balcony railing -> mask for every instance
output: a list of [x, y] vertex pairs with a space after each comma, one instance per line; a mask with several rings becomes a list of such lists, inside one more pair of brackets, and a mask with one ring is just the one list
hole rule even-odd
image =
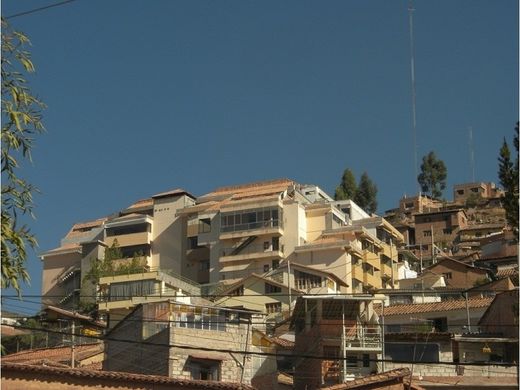
[[237, 224], [233, 225], [221, 226], [220, 232], [222, 233], [235, 232], [249, 230], [261, 229], [277, 227], [282, 227], [281, 221], [277, 219], [273, 220], [259, 221], [249, 223]]
[[358, 348], [381, 349], [382, 347], [381, 330], [380, 325], [360, 325], [358, 324], [354, 326], [345, 327], [345, 340], [347, 349], [350, 348]]
[[258, 245], [249, 245], [242, 249], [237, 252], [236, 253], [237, 247], [227, 247], [222, 249], [222, 257], [231, 256], [238, 256], [250, 254], [264, 254], [262, 253], [268, 254], [274, 252], [281, 252], [279, 246], [274, 245], [270, 244], [267, 246], [256, 244]]

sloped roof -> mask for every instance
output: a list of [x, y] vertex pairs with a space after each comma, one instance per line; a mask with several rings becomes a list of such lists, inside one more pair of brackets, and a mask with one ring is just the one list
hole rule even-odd
[[[465, 298], [460, 300], [450, 300], [438, 302], [396, 305], [385, 307], [384, 312], [385, 317], [395, 315], [402, 315], [435, 312], [439, 312], [457, 310], [466, 310], [466, 302]], [[484, 308], [488, 307], [491, 303], [494, 297], [487, 297], [483, 298], [471, 298], [467, 301], [469, 309]], [[380, 305], [376, 310], [379, 314], [383, 313], [382, 312]]]
[[[409, 377], [411, 373], [408, 368], [400, 368], [376, 374], [362, 377], [354, 379], [354, 380], [324, 388], [321, 388], [321, 390], [335, 390], [358, 389], [363, 389], [371, 385], [380, 384], [391, 381], [395, 381], [404, 382], [406, 377]], [[421, 390], [422, 388], [418, 386], [413, 384], [409, 387], [407, 382], [406, 388], [409, 388], [413, 390]]]
[[151, 197], [154, 198], [161, 198], [171, 196], [182, 195], [186, 195], [194, 199], [195, 199], [195, 197], [185, 190], [181, 188], [177, 188], [175, 189], [156, 194]]
[[[45, 364], [49, 362], [65, 364], [69, 364], [71, 357], [71, 346], [59, 346], [61, 347], [43, 348], [23, 351], [16, 353], [2, 356], [2, 362], [32, 364]], [[80, 361], [97, 355], [103, 353], [104, 349], [104, 343], [91, 343], [93, 344], [75, 345], [75, 360]]]
[[102, 328], [106, 327], [106, 323], [102, 321], [97, 321], [90, 317], [82, 314], [67, 310], [54, 306], [48, 305], [43, 311], [49, 312], [53, 312], [63, 316], [79, 320], [88, 322], [94, 325]]
[[82, 252], [81, 245], [76, 243], [66, 243], [68, 244], [64, 244], [59, 247], [52, 249], [40, 254], [39, 257], [42, 258], [49, 256], [61, 254], [77, 253], [81, 253]]
[[198, 380], [179, 379], [156, 375], [147, 375], [122, 372], [67, 368], [40, 366], [7, 362], [2, 359], [1, 367], [2, 377], [7, 377], [10, 371], [25, 372], [30, 372], [37, 376], [48, 375], [59, 376], [64, 381], [76, 378], [95, 379], [109, 381], [113, 387], [117, 385], [117, 381], [124, 383], [130, 382], [139, 383], [159, 384], [196, 389], [237, 390], [255, 390], [252, 386], [236, 383]]

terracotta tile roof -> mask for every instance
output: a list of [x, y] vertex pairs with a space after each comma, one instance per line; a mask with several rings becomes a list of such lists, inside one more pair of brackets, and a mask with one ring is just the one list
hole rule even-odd
[[[398, 381], [403, 382], [405, 381], [405, 377], [410, 376], [410, 370], [407, 368], [400, 368], [393, 370], [384, 372], [368, 376], [357, 378], [351, 381], [345, 383], [339, 384], [324, 388], [321, 388], [321, 390], [331, 390], [362, 389], [370, 385], [377, 384], [381, 384], [385, 382], [392, 381]], [[418, 387], [411, 387], [417, 390], [419, 390]]]
[[251, 191], [259, 189], [276, 188], [283, 188], [296, 183], [289, 179], [279, 179], [264, 181], [249, 183], [238, 185], [221, 187], [212, 192], [211, 194], [235, 193]]
[[496, 272], [496, 276], [499, 278], [511, 277], [518, 276], [519, 274], [519, 269], [517, 268], [508, 268], [504, 269], [501, 269]]
[[71, 231], [83, 229], [90, 228], [99, 227], [105, 222], [107, 218], [103, 217], [95, 220], [85, 222], [81, 222], [74, 224], [71, 230], [73, 230]]
[[[44, 364], [48, 362], [51, 362], [63, 364], [69, 364], [71, 357], [71, 346], [60, 346], [61, 347], [35, 349], [23, 351], [16, 353], [2, 356], [2, 362], [33, 364]], [[103, 343], [97, 343], [93, 344], [76, 345], [75, 349], [75, 360], [80, 361], [94, 356], [103, 353], [104, 347]]]
[[1, 335], [2, 337], [6, 337], [13, 336], [30, 334], [31, 332], [26, 330], [18, 329], [17, 329], [12, 326], [5, 325], [1, 325]]
[[425, 376], [420, 379], [414, 377], [414, 382], [419, 385], [431, 387], [436, 386], [448, 389], [459, 387], [464, 388], [474, 387], [485, 388], [489, 386], [492, 386], [497, 389], [509, 384], [508, 388], [518, 384], [518, 376], [493, 376], [489, 377], [481, 375], [477, 376], [467, 375], [462, 376]]
[[[395, 315], [400, 315], [422, 313], [436, 312], [456, 310], [466, 310], [466, 301], [464, 298], [459, 300], [450, 300], [439, 302], [412, 304], [396, 305], [385, 307], [384, 312], [385, 317]], [[481, 298], [477, 297], [468, 299], [468, 306], [470, 309], [485, 308], [491, 304], [493, 297], [489, 297]], [[381, 308], [379, 305], [376, 309], [379, 315], [382, 313]]]
[[294, 348], [295, 344], [295, 342], [278, 337], [268, 337], [269, 340], [281, 347], [286, 348]]
[[13, 371], [20, 372], [31, 372], [40, 377], [45, 374], [49, 375], [58, 376], [64, 381], [70, 381], [74, 378], [85, 378], [91, 380], [102, 380], [109, 381], [112, 386], [116, 386], [118, 380], [122, 385], [128, 382], [169, 385], [181, 388], [228, 390], [256, 390], [252, 386], [236, 383], [198, 380], [192, 380], [172, 378], [164, 376], [136, 374], [124, 372], [106, 371], [52, 367], [31, 365], [7, 362], [2, 358], [1, 367], [2, 377], [9, 377], [9, 373]]
[[147, 207], [153, 206], [153, 200], [152, 198], [148, 198], [146, 199], [142, 199], [137, 201], [128, 207], [127, 206], [127, 210], [130, 209], [136, 208]]
[[485, 224], [478, 224], [470, 225], [464, 228], [461, 228], [460, 231], [470, 231], [484, 229], [501, 229], [505, 227], [504, 224], [498, 223], [492, 224], [494, 223], [489, 223]]

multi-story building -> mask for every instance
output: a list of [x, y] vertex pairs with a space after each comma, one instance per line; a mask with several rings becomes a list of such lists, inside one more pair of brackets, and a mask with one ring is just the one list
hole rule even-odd
[[75, 224], [61, 241], [60, 247], [44, 252], [40, 256], [43, 263], [42, 278], [42, 304], [61, 307], [68, 309], [78, 309], [80, 304], [80, 296], [87, 302], [95, 302], [95, 290], [82, 282], [90, 268], [90, 262], [94, 259], [102, 257], [105, 245], [103, 241], [103, 225], [107, 218], [103, 218], [92, 221]]
[[103, 368], [107, 370], [159, 375], [179, 378], [231, 382], [249, 384], [259, 381], [265, 382], [276, 377], [276, 361], [265, 354], [273, 352], [253, 343], [253, 329], [265, 331], [264, 315], [241, 310], [226, 309], [209, 304], [194, 304], [191, 298], [188, 302], [169, 300], [139, 305], [125, 318], [108, 333], [105, 343], [106, 357]]
[[370, 295], [359, 295], [353, 296], [341, 295], [302, 296], [297, 301], [290, 327], [295, 331], [295, 342], [294, 351], [296, 358], [294, 365], [294, 389], [300, 389], [315, 388], [340, 383], [377, 372], [377, 355], [382, 353], [382, 339], [380, 326], [376, 315], [373, 310], [373, 301], [377, 298]]
[[453, 190], [453, 199], [455, 203], [464, 205], [470, 196], [477, 197], [482, 199], [486, 199], [499, 198], [504, 194], [503, 190], [496, 187], [495, 183], [491, 182], [474, 182], [470, 183], [466, 183], [454, 185]]
[[197, 199], [197, 204], [179, 212], [186, 216], [189, 247], [183, 273], [194, 278], [200, 274], [201, 269], [207, 269], [209, 276], [203, 275], [212, 283], [233, 283], [253, 273], [262, 274], [277, 268], [282, 262], [294, 260], [298, 264], [333, 273], [352, 288], [352, 263], [359, 259], [361, 268], [357, 273], [356, 291], [371, 288], [378, 288], [391, 282], [397, 258], [397, 250], [395, 246], [403, 241], [402, 235], [382, 218], [369, 216], [352, 201], [334, 201], [317, 186], [301, 185], [290, 180], [283, 179], [221, 188]]

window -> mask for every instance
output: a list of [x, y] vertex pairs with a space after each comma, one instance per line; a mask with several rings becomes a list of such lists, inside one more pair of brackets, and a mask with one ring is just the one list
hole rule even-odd
[[370, 367], [370, 355], [368, 354], [363, 354], [362, 360], [363, 362], [363, 367]]
[[264, 264], [263, 269], [264, 274], [265, 272], [269, 272], [270, 268], [269, 264]]
[[265, 283], [265, 294], [281, 293], [281, 287], [277, 286], [267, 283]]
[[200, 248], [199, 244], [198, 246], [198, 241], [197, 236], [192, 236], [194, 237], [188, 237], [187, 240], [187, 248], [188, 250]]
[[277, 302], [275, 303], [269, 303], [265, 304], [266, 312], [267, 314], [278, 313], [282, 311], [282, 309], [281, 302]]
[[405, 208], [413, 208], [414, 205], [413, 202], [409, 202], [405, 203]]
[[473, 188], [471, 188], [471, 191], [474, 193], [478, 193], [479, 192], [479, 188], [477, 187]]
[[272, 268], [273, 270], [278, 268], [279, 266], [279, 260], [272, 260]]
[[237, 288], [231, 291], [228, 295], [231, 296], [243, 296], [244, 294], [244, 286], [242, 285]]
[[191, 373], [191, 379], [200, 380], [205, 380], [220, 381], [220, 362], [212, 360], [194, 359], [190, 358], [188, 362], [189, 369]]
[[199, 263], [199, 269], [200, 271], [204, 271], [209, 270], [210, 266], [210, 261], [208, 260], [201, 260]]
[[281, 226], [281, 217], [280, 219], [281, 209], [269, 207], [267, 208], [263, 208], [224, 213], [221, 216], [221, 232], [243, 231], [244, 230]]
[[440, 317], [442, 318], [437, 318], [431, 319], [433, 324], [433, 327], [436, 332], [447, 332], [448, 330], [447, 317]]
[[204, 218], [199, 220], [199, 228], [198, 230], [199, 234], [202, 233], [207, 233], [211, 232], [211, 222], [210, 218]]
[[443, 234], [447, 235], [451, 235], [452, 233], [452, 229], [450, 228], [444, 228], [443, 230]]
[[428, 231], [424, 231], [423, 234], [424, 237], [431, 237], [431, 232], [429, 229]]
[[274, 251], [278, 251], [279, 249], [279, 237], [273, 237], [272, 240], [272, 250]]
[[269, 251], [271, 250], [271, 246], [269, 241], [264, 241], [263, 246], [264, 251]]
[[439, 362], [439, 344], [429, 343], [407, 343], [385, 342], [385, 354], [388, 359], [399, 361], [433, 362]]
[[446, 280], [451, 279], [452, 279], [452, 273], [450, 272], [446, 272], [448, 273], [443, 273], [443, 275]]
[[459, 189], [458, 191], [457, 189], [457, 194], [460, 195], [464, 195], [464, 190], [463, 189]]

